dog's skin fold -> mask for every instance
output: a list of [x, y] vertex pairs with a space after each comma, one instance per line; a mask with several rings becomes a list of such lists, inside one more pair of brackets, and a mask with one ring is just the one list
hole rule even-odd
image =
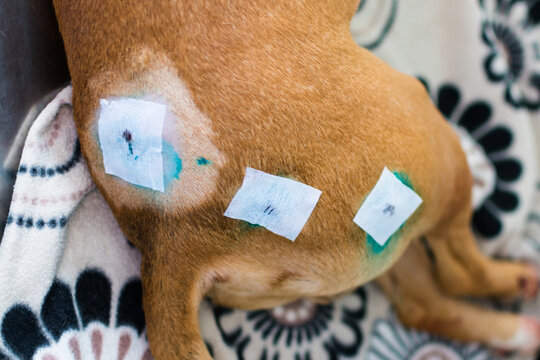
[[[348, 26], [359, 0], [290, 1], [278, 0], [206, 0], [194, 1], [160, 0], [149, 2], [133, 0], [108, 0], [96, 1], [54, 0], [72, 78], [75, 118], [83, 152], [93, 177], [111, 207], [125, 235], [142, 251], [143, 300], [151, 349], [156, 360], [210, 359], [199, 332], [197, 312], [201, 298], [207, 294], [217, 304], [245, 309], [273, 307], [302, 297], [325, 302], [376, 277], [405, 324], [464, 341], [477, 341], [504, 349], [529, 351], [539, 346], [540, 328], [534, 320], [474, 307], [449, 296], [535, 296], [538, 277], [534, 268], [524, 264], [491, 261], [479, 253], [468, 224], [471, 216], [471, 176], [457, 137], [433, 105], [423, 87], [416, 79], [399, 73], [353, 42]], [[133, 97], [167, 104], [164, 137], [182, 160], [183, 169], [162, 193], [134, 185], [105, 173], [98, 135], [99, 99]], [[288, 177], [321, 190], [323, 195], [298, 238], [293, 242], [265, 230], [222, 215], [240, 186], [247, 166], [275, 175]], [[375, 247], [352, 219], [384, 168], [405, 174], [424, 202], [382, 250]], [[418, 241], [424, 235], [436, 258], [435, 267]], [[195, 162], [200, 156], [210, 161], [203, 167]]]

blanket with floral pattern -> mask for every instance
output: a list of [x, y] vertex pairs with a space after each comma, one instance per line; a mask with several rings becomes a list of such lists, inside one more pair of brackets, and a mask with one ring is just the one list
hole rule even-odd
[[[540, 191], [537, 180], [538, 158], [536, 144], [540, 126], [540, 0], [408, 0], [363, 0], [351, 23], [351, 31], [358, 44], [369, 49], [396, 68], [421, 80], [444, 116], [456, 126], [475, 179], [473, 226], [482, 249], [490, 255], [526, 259], [540, 264]], [[3, 239], [0, 245], [0, 359], [79, 360], [83, 359], [148, 360], [152, 358], [146, 338], [139, 274], [140, 254], [124, 237], [100, 193], [95, 189], [81, 154], [72, 117], [71, 90], [69, 86], [60, 92], [35, 120], [25, 140]], [[487, 359], [496, 356], [476, 344], [462, 344], [404, 328], [395, 317], [388, 302], [373, 284], [369, 284], [328, 305], [318, 305], [302, 300], [266, 311], [244, 311], [215, 307], [208, 301], [203, 302], [199, 315], [204, 339], [216, 359], [295, 360], [358, 359], [390, 360], [413, 359]], [[540, 314], [540, 303], [516, 302], [490, 304], [518, 312]]]

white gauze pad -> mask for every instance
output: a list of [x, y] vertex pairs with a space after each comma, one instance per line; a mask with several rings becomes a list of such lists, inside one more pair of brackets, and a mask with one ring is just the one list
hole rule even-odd
[[316, 205], [322, 192], [312, 187], [293, 180], [268, 174], [248, 167], [241, 187], [232, 200], [224, 215], [228, 217], [260, 225], [277, 234], [294, 241], [301, 231]]
[[163, 124], [166, 112], [166, 106], [161, 104], [137, 99], [122, 99], [112, 100], [100, 99], [101, 110], [98, 125], [99, 142], [103, 155], [104, 166], [106, 173], [117, 176], [131, 183], [164, 192], [162, 148], [162, 136]]
[[422, 202], [422, 199], [411, 189], [404, 184], [393, 174], [385, 167], [377, 183], [364, 202], [357, 213], [353, 221], [371, 236], [379, 245], [384, 246], [393, 233], [397, 231], [402, 224], [410, 217]]

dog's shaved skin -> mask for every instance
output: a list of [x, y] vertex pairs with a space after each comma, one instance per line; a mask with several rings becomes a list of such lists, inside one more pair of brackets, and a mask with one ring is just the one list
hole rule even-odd
[[[143, 301], [151, 350], [157, 360], [211, 359], [199, 331], [197, 312], [201, 298], [208, 294], [216, 304], [247, 309], [273, 307], [304, 297], [326, 301], [377, 277], [405, 324], [464, 341], [476, 341], [501, 346], [511, 344], [523, 321], [516, 315], [483, 310], [455, 300], [448, 295], [513, 296], [534, 293], [531, 286], [521, 286], [519, 278], [534, 285], [538, 275], [527, 265], [487, 260], [478, 250], [469, 227], [471, 176], [457, 137], [433, 105], [423, 86], [416, 79], [398, 72], [352, 41], [348, 24], [357, 7], [358, 0], [285, 1], [281, 0], [205, 0], [193, 1], [159, 0], [148, 2], [129, 0], [54, 0], [73, 82], [74, 113], [82, 150], [96, 184], [103, 193], [124, 233], [142, 252]], [[134, 185], [105, 173], [97, 133], [100, 99], [139, 98], [167, 105], [163, 138], [170, 146], [166, 152], [182, 159], [182, 172], [171, 177], [164, 193]], [[222, 215], [242, 182], [246, 167], [291, 178], [322, 191], [322, 197], [294, 243], [261, 227], [254, 227]], [[423, 203], [381, 251], [371, 251], [364, 232], [352, 220], [385, 167], [395, 173], [405, 173]], [[416, 238], [425, 236], [437, 260], [435, 267]], [[524, 344], [507, 346], [524, 349]]]
[[[101, 176], [111, 181], [111, 193], [122, 193], [126, 195], [119, 198], [118, 205], [133, 208], [148, 206], [164, 211], [173, 210], [178, 211], [196, 208], [211, 198], [216, 190], [219, 169], [226, 160], [213, 143], [214, 134], [210, 119], [197, 108], [185, 83], [178, 76], [172, 64], [164, 54], [142, 48], [130, 54], [130, 62], [137, 69], [120, 79], [110, 70], [89, 78], [89, 88], [95, 91], [99, 90], [103, 98], [134, 98], [161, 103], [167, 105], [167, 112], [163, 128], [163, 136], [166, 146], [163, 153], [164, 157], [178, 156], [181, 161], [181, 169], [165, 182], [167, 186], [164, 194], [131, 185], [121, 179], [112, 177], [101, 172], [95, 176]], [[99, 117], [99, 108], [96, 108], [94, 119], [89, 123], [91, 131], [97, 136], [97, 124]], [[92, 155], [101, 160], [101, 149], [93, 143]], [[197, 161], [202, 158], [207, 159], [209, 166], [202, 167]], [[165, 177], [170, 170], [165, 166]]]

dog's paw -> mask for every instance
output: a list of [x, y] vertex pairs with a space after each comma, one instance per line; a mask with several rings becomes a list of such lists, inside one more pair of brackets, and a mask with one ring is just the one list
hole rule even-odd
[[534, 354], [540, 347], [540, 320], [532, 317], [524, 317], [519, 320], [518, 327], [513, 337], [506, 340], [494, 340], [491, 344], [496, 351], [501, 354], [506, 354], [516, 352], [522, 354]]
[[528, 300], [533, 299], [537, 296], [540, 289], [540, 269], [533, 265], [528, 265], [525, 272], [518, 278], [518, 285], [520, 290], [523, 297]]

